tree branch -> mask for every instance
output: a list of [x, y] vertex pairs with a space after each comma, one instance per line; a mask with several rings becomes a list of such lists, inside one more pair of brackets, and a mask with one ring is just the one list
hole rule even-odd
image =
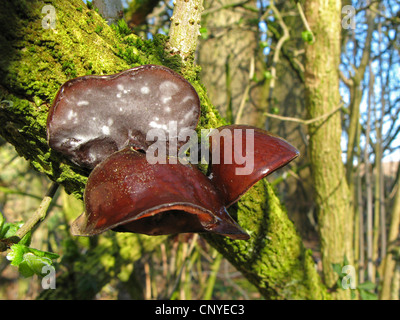
[[276, 74], [276, 66], [279, 61], [279, 57], [281, 49], [283, 45], [290, 37], [289, 31], [280, 14], [280, 13], [271, 0], [270, 7], [279, 23], [283, 31], [283, 35], [279, 39], [273, 55], [271, 70], [271, 78], [269, 86], [268, 103], [268, 109], [271, 110], [272, 106], [272, 98], [273, 92], [275, 88]]
[[240, 123], [242, 114], [248, 98], [251, 84], [252, 81], [254, 76], [255, 66], [254, 58], [253, 55], [250, 59], [249, 73], [248, 82], [244, 92], [242, 96], [241, 103], [240, 103], [234, 123], [238, 124]]
[[46, 195], [43, 199], [37, 210], [34, 213], [18, 230], [15, 235], [20, 239], [21, 239], [30, 231], [41, 221], [46, 217], [47, 211], [55, 194], [58, 189], [59, 184], [55, 183], [52, 183]]
[[265, 116], [277, 119], [284, 121], [287, 121], [300, 123], [305, 125], [309, 125], [314, 123], [325, 119], [328, 118], [338, 111], [342, 109], [342, 105], [340, 105], [340, 106], [333, 110], [323, 115], [316, 117], [312, 119], [307, 119], [307, 120], [291, 117], [280, 116], [275, 114], [268, 113], [264, 113]]
[[315, 37], [311, 29], [305, 16], [304, 12], [302, 8], [300, 0], [299, 2], [298, 0], [296, 5], [302, 21], [307, 31], [312, 35], [312, 39], [311, 43], [313, 43], [315, 41]]
[[174, 0], [174, 10], [171, 19], [170, 32], [169, 30], [170, 43], [171, 49], [182, 57], [183, 61], [189, 60], [187, 58], [193, 57], [197, 46], [197, 40], [200, 34], [199, 30], [201, 21], [201, 14], [203, 10], [203, 4], [202, 0]]

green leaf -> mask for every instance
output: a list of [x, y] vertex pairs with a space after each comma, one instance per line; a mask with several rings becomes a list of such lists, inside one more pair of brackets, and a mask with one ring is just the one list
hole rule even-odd
[[36, 274], [40, 276], [45, 276], [42, 272], [43, 267], [48, 266], [53, 266], [52, 260], [46, 257], [40, 257], [30, 252], [25, 254], [24, 253], [23, 260], [19, 266], [19, 273], [25, 277], [29, 277], [33, 275], [34, 274]]
[[342, 268], [341, 264], [337, 263], [333, 263], [332, 265], [334, 272], [338, 274], [340, 276], [342, 276]]
[[303, 41], [308, 42], [306, 43], [312, 44], [314, 42], [314, 38], [312, 32], [311, 32], [307, 30], [306, 30], [302, 32], [302, 37]]
[[205, 27], [201, 27], [199, 30], [201, 37], [203, 40], [207, 40], [209, 36], [208, 33], [208, 29]]
[[259, 44], [262, 49], [263, 49], [269, 46], [268, 42], [266, 41], [261, 41]]
[[32, 234], [30, 230], [29, 232], [27, 232], [25, 236], [17, 243], [19, 244], [29, 246], [31, 242], [31, 234]]
[[273, 114], [279, 114], [279, 108], [277, 107], [273, 107], [271, 111]]
[[364, 300], [376, 300], [378, 299], [377, 295], [368, 291], [364, 290], [359, 290], [361, 299]]
[[7, 254], [6, 258], [10, 261], [11, 261], [11, 265], [15, 266], [19, 266], [19, 264], [23, 261], [23, 257], [25, 253], [27, 253], [29, 248], [24, 245], [16, 244], [15, 244], [10, 247], [11, 251]]
[[23, 222], [18, 222], [14, 223], [4, 223], [2, 233], [2, 238], [9, 238], [13, 236], [14, 236], [17, 231], [23, 224]]
[[42, 251], [37, 249], [31, 248], [29, 248], [29, 251], [39, 257], [45, 257], [53, 260], [59, 258], [59, 256], [58, 254], [46, 251]]
[[357, 289], [364, 290], [368, 290], [370, 291], [375, 290], [376, 285], [373, 283], [369, 281], [365, 281], [367, 282], [362, 283], [357, 286]]
[[3, 237], [2, 235], [3, 233], [3, 227], [5, 220], [3, 215], [1, 211], [0, 213], [0, 239], [4, 238]]
[[48, 265], [53, 266], [52, 260], [56, 259], [60, 256], [55, 253], [49, 252], [27, 247], [26, 245], [20, 244], [16, 244], [10, 247], [11, 251], [7, 255], [7, 259], [11, 261], [11, 265], [19, 267], [19, 271], [24, 277], [28, 277], [34, 274], [41, 275], [41, 271], [44, 265]]
[[264, 71], [263, 75], [264, 77], [264, 79], [269, 80], [272, 78], [272, 75], [270, 71]]

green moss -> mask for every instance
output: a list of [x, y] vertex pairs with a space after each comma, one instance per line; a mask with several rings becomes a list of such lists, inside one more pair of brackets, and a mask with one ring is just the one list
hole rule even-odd
[[111, 28], [114, 29], [117, 35], [123, 37], [130, 35], [132, 32], [131, 30], [124, 19], [120, 19], [122, 20], [118, 20], [116, 24], [111, 25]]
[[234, 241], [226, 238], [214, 236], [206, 236], [207, 240], [221, 252], [239, 270], [255, 285], [266, 298], [271, 299], [323, 299], [327, 298], [326, 294], [319, 277], [315, 270], [313, 261], [309, 251], [305, 250], [300, 239], [279, 200], [275, 195], [272, 188], [266, 180], [262, 180], [247, 192], [239, 202], [233, 213], [237, 213], [237, 218], [242, 227], [251, 231], [251, 239], [247, 241]]
[[103, 26], [101, 25], [97, 25], [94, 31], [98, 34], [100, 34], [103, 29]]

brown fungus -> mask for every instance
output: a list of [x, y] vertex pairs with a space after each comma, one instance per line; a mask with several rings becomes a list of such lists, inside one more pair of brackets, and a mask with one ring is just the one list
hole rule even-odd
[[209, 171], [209, 177], [214, 186], [218, 189], [221, 195], [224, 199], [224, 205], [228, 207], [234, 203], [251, 187], [260, 180], [288, 163], [299, 156], [299, 151], [285, 140], [265, 130], [256, 127], [244, 125], [228, 125], [217, 128], [210, 134], [210, 140], [211, 165]]
[[[168, 68], [151, 65], [146, 65], [108, 76], [87, 76], [70, 80], [61, 87], [50, 110], [47, 125], [48, 140], [50, 147], [60, 152], [77, 165], [91, 169], [84, 195], [85, 212], [73, 222], [71, 230], [74, 235], [90, 236], [109, 230], [157, 235], [190, 232], [209, 232], [227, 236], [233, 239], [249, 239], [249, 235], [229, 216], [226, 208], [233, 204], [256, 182], [298, 156], [298, 151], [284, 140], [258, 128], [238, 125], [221, 127], [214, 131], [210, 138], [212, 157], [209, 176], [204, 175], [195, 165], [179, 163], [176, 158], [165, 163], [150, 163], [145, 152], [154, 142], [147, 136], [152, 129], [163, 131], [165, 142], [178, 140], [178, 133], [188, 129], [196, 129], [200, 114], [200, 101], [194, 88], [183, 78]], [[186, 141], [180, 141], [178, 148]], [[221, 140], [220, 135], [227, 136]]]
[[165, 131], [167, 140], [174, 139], [173, 132], [169, 132], [169, 123], [178, 119], [175, 126], [178, 132], [183, 129], [194, 129], [197, 125], [200, 114], [200, 102], [196, 92], [189, 82], [179, 75], [166, 67], [153, 65], [144, 65], [112, 75], [79, 77], [66, 82], [60, 89], [50, 109], [47, 124], [47, 134], [50, 147], [62, 153], [79, 166], [92, 169], [110, 154], [129, 145], [145, 151], [152, 142], [146, 141], [146, 134], [151, 129], [161, 129]]
[[144, 153], [138, 151], [128, 147], [121, 151], [114, 153], [96, 167], [90, 174], [84, 195], [85, 205], [85, 212], [74, 221], [71, 230], [74, 235], [91, 236], [110, 229], [152, 235], [160, 235], [190, 232], [210, 232], [220, 234], [235, 239], [248, 239], [249, 237], [229, 215], [226, 210], [219, 194], [206, 176], [193, 165], [173, 164], [149, 164]]

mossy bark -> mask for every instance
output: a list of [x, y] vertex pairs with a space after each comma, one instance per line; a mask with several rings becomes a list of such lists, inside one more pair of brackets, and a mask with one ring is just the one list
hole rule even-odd
[[[0, 134], [16, 148], [20, 155], [29, 160], [34, 168], [65, 187], [67, 192], [81, 199], [88, 173], [77, 167], [49, 148], [46, 141], [46, 120], [49, 107], [59, 87], [68, 79], [88, 74], [111, 74], [137, 65], [153, 63], [165, 65], [184, 75], [193, 85], [200, 96], [202, 107], [199, 129], [217, 127], [224, 123], [210, 102], [198, 76], [199, 69], [182, 63], [182, 59], [164, 48], [170, 48], [167, 37], [155, 36], [153, 41], [145, 41], [133, 35], [125, 36], [110, 28], [96, 12], [87, 8], [80, 0], [30, 1], [3, 1], [0, 16], [0, 46], [5, 49], [0, 52], [0, 101], [3, 101], [0, 110]], [[206, 236], [209, 242], [225, 255], [248, 279], [255, 284], [266, 298], [281, 299], [321, 299], [327, 297], [326, 291], [317, 274], [310, 254], [303, 246], [300, 238], [273, 190], [266, 181], [260, 181], [231, 211], [241, 225], [251, 233], [251, 241], [233, 241], [217, 236]], [[58, 293], [47, 293], [44, 298], [92, 298], [97, 291], [112, 278], [118, 276], [123, 267], [140, 258], [142, 248], [150, 252], [165, 238], [126, 234], [116, 234], [111, 232], [97, 238], [98, 243], [89, 254], [71, 263], [71, 270], [64, 271], [57, 283]], [[41, 22], [45, 15], [40, 12], [45, 4], [50, 4], [56, 9], [56, 29], [44, 29]], [[84, 274], [94, 277], [96, 285], [86, 290], [78, 279]]]
[[[309, 126], [310, 140], [310, 157], [317, 207], [318, 221], [321, 243], [322, 260], [324, 273], [324, 279], [327, 286], [334, 287], [338, 278], [332, 267], [332, 263], [342, 264], [345, 256], [352, 262], [353, 216], [353, 211], [343, 163], [341, 157], [341, 122], [340, 113], [336, 113], [326, 119], [315, 123]], [[341, 20], [341, 3], [336, 1], [311, 0], [306, 2], [306, 17], [315, 36], [315, 43], [306, 46], [305, 78], [306, 98], [306, 107], [310, 118], [314, 118], [330, 112], [339, 106], [340, 102], [339, 87], [339, 75]], [[349, 290], [338, 290], [338, 297], [349, 298]]]

